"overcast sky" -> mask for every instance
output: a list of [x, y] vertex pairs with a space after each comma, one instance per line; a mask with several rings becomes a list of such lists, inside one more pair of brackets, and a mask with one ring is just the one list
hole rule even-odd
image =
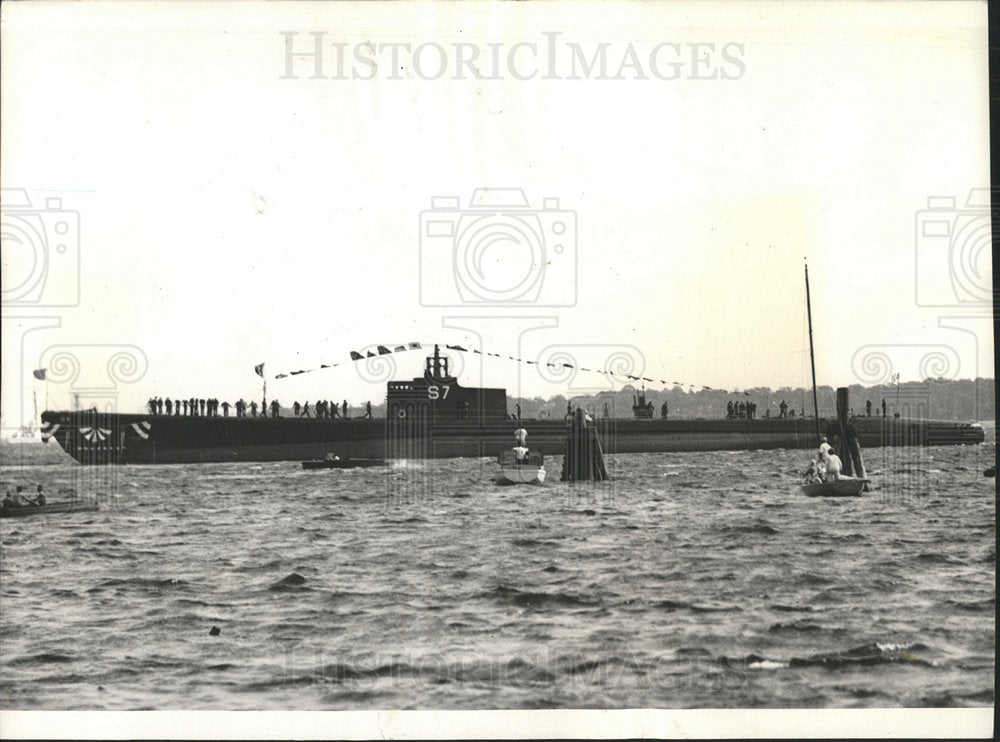
[[[818, 382], [835, 386], [900, 378], [993, 376], [988, 195], [969, 206], [970, 190], [989, 186], [986, 5], [982, 3], [835, 3], [253, 4], [4, 4], [1, 49], [3, 189], [25, 189], [26, 205], [4, 191], [3, 425], [16, 426], [36, 389], [31, 369], [48, 367], [51, 406], [68, 406], [70, 388], [134, 412], [150, 395], [259, 399], [255, 363], [266, 362], [269, 398], [382, 400], [386, 370], [346, 365], [278, 381], [275, 374], [346, 360], [350, 350], [434, 339], [532, 359], [559, 351], [583, 366], [603, 368], [607, 357], [626, 355], [638, 375], [726, 389], [809, 385], [803, 259], [809, 259]], [[600, 389], [604, 377], [544, 379], [503, 359], [476, 366], [466, 357], [461, 379], [534, 396]], [[480, 210], [469, 199], [483, 187], [522, 188], [528, 209], [511, 200]], [[405, 379], [420, 371], [422, 352], [396, 356], [389, 374]], [[57, 358], [67, 353], [80, 360], [76, 379]]]

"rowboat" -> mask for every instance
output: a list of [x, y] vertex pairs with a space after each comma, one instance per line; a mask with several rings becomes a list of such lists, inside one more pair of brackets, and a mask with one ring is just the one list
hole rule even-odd
[[802, 485], [801, 490], [807, 497], [842, 497], [861, 496], [865, 485], [870, 480], [859, 478], [847, 478], [826, 482]]
[[517, 461], [515, 453], [511, 450], [501, 452], [498, 462], [501, 466], [495, 477], [496, 484], [508, 485], [517, 484], [543, 484], [545, 477], [544, 460], [542, 454], [536, 453], [529, 454], [526, 462], [521, 463]]
[[93, 512], [99, 509], [96, 501], [83, 501], [79, 502], [65, 502], [40, 505], [26, 505], [9, 508], [0, 506], [0, 518], [19, 517], [40, 514], [50, 514], [80, 512]]

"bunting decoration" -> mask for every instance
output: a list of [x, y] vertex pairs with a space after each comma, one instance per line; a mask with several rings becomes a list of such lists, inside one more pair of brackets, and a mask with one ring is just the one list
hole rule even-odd
[[144, 440], [148, 440], [151, 428], [151, 423], [148, 421], [141, 421], [131, 425], [132, 428], [137, 435]]
[[96, 441], [103, 442], [113, 432], [109, 429], [99, 428], [94, 428], [87, 426], [78, 428], [80, 433], [86, 440], [92, 442]]
[[43, 423], [40, 433], [42, 442], [47, 443], [49, 439], [53, 437], [61, 427], [61, 425], [57, 423]]
[[254, 367], [254, 372], [259, 376], [263, 378], [264, 376], [264, 368], [265, 364], [261, 363]]
[[[476, 349], [468, 349], [460, 345], [437, 343], [448, 350], [505, 359], [524, 364], [544, 366], [555, 369], [570, 369], [603, 375], [613, 379], [657, 383], [665, 386], [670, 385], [710, 391], [728, 392], [724, 389], [703, 385], [686, 384], [682, 382], [614, 372], [609, 370], [593, 369], [564, 362], [558, 363], [527, 359]], [[281, 379], [339, 366], [351, 362], [355, 362], [386, 355], [422, 349], [425, 345], [430, 347], [436, 343], [409, 342], [405, 345], [397, 345], [391, 349], [390, 345], [375, 345], [377, 352], [370, 350], [363, 352], [353, 350], [349, 351], [349, 360], [322, 364], [317, 368], [302, 369], [275, 374], [274, 379]], [[263, 376], [263, 363], [254, 370]]]

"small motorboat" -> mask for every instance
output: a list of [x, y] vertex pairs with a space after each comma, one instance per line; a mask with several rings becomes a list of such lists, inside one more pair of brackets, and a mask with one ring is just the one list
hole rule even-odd
[[13, 507], [0, 507], [0, 518], [19, 517], [40, 514], [55, 514], [81, 512], [94, 512], [100, 508], [95, 500], [84, 501], [51, 503], [40, 505], [24, 505]]
[[520, 484], [543, 484], [545, 477], [544, 460], [542, 454], [536, 453], [529, 454], [526, 460], [519, 462], [514, 450], [506, 450], [501, 452], [498, 461], [500, 468], [495, 479], [496, 483], [505, 485]]
[[804, 495], [811, 497], [844, 497], [861, 496], [865, 486], [870, 480], [861, 478], [843, 478], [841, 479], [819, 483], [805, 484], [800, 487]]
[[333, 454], [327, 454], [325, 458], [321, 460], [312, 460], [302, 461], [302, 468], [306, 470], [327, 469], [341, 469], [380, 466], [386, 463], [385, 459], [369, 458], [341, 458]]

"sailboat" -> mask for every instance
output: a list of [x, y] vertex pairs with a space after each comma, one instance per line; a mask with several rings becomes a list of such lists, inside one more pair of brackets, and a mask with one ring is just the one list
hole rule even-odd
[[[860, 496], [869, 480], [865, 478], [841, 477], [839, 479], [821, 482], [802, 484], [801, 489], [802, 493], [810, 497], [818, 497], [822, 496], [831, 497]], [[805, 279], [811, 370], [815, 428], [817, 444], [821, 440], [815, 367], [813, 339], [811, 316], [811, 307], [808, 272], [808, 265], [805, 265]]]

